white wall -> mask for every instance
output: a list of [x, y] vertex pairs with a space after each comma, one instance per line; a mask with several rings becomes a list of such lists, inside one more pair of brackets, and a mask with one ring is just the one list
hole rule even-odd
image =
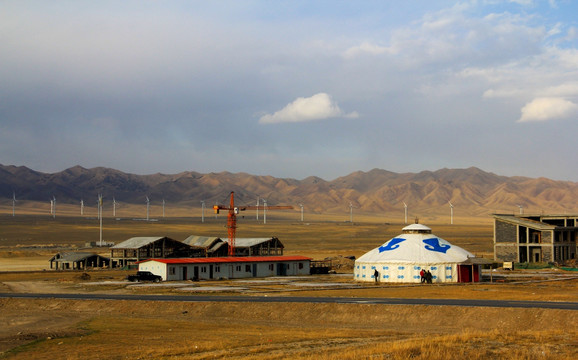
[[432, 282], [458, 282], [457, 264], [395, 264], [373, 263], [360, 263], [356, 262], [354, 268], [354, 279], [358, 281], [375, 282], [374, 273], [376, 268], [379, 273], [379, 282], [410, 283], [420, 283], [421, 279], [420, 274], [421, 269], [428, 270], [432, 273]]
[[[195, 266], [198, 270], [198, 278], [203, 280], [224, 278], [233, 279], [242, 278], [263, 277], [278, 276], [278, 268], [283, 264], [285, 270], [283, 274], [287, 276], [310, 275], [310, 261], [302, 260], [304, 261], [266, 262], [228, 263], [208, 263], [186, 264], [166, 264], [155, 261], [147, 261], [139, 264], [139, 271], [150, 271], [154, 274], [159, 275], [163, 278], [163, 281], [173, 281], [193, 279], [195, 275]], [[299, 268], [299, 264], [302, 264], [302, 269]], [[213, 270], [211, 278], [211, 265]], [[186, 274], [186, 279], [182, 276]]]
[[154, 274], [162, 277], [163, 281], [167, 280], [166, 265], [166, 264], [155, 261], [150, 261], [142, 263], [141, 264], [140, 262], [138, 271], [149, 271]]

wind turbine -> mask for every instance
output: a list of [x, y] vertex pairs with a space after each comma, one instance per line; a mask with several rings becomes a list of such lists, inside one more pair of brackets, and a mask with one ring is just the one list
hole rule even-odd
[[448, 201], [448, 202], [450, 206], [450, 224], [453, 224], [453, 212], [454, 206], [451, 204], [452, 203]]
[[404, 219], [406, 225], [407, 224], [408, 210], [408, 205], [404, 202], [403, 201], [404, 207], [404, 211], [405, 215]]
[[15, 192], [13, 191], [12, 207], [13, 207], [12, 215], [14, 218], [15, 214], [15, 205], [17, 200], [16, 199]]
[[100, 247], [102, 247], [102, 211], [103, 199], [102, 194], [99, 194], [98, 197], [99, 211], [99, 215], [100, 225], [99, 227]]
[[263, 203], [263, 210], [264, 224], [266, 224], [266, 213], [267, 205], [267, 201], [266, 199], [262, 199]]
[[517, 205], [517, 206], [519, 209], [519, 214], [522, 215], [523, 213], [523, 206], [521, 205]]
[[82, 198], [81, 197], [80, 206], [80, 215], [83, 216], [84, 210], [84, 202]]
[[147, 206], [146, 215], [146, 220], [149, 221], [149, 214], [150, 200], [148, 196], [146, 196], [146, 202]]
[[117, 203], [114, 196], [113, 198], [113, 217], [117, 218], [116, 217], [116, 207]]
[[100, 221], [101, 217], [101, 207], [100, 196], [101, 196], [99, 193], [97, 201], [97, 217]]
[[56, 214], [56, 200], [54, 196], [53, 197], [52, 204], [53, 214], [53, 218], [55, 218]]
[[202, 209], [202, 223], [204, 223], [204, 217], [205, 205], [205, 201], [203, 200], [201, 201]]
[[259, 218], [259, 210], [260, 198], [258, 195], [256, 205], [256, 219], [258, 222]]
[[163, 218], [165, 218], [165, 201], [164, 197], [162, 201], [163, 209]]
[[354, 206], [353, 206], [352, 202], [349, 203], [350, 211], [350, 223], [353, 224], [353, 210]]
[[299, 205], [301, 210], [301, 222], [303, 222], [304, 221], [303, 216], [304, 207], [303, 204], [300, 203]]

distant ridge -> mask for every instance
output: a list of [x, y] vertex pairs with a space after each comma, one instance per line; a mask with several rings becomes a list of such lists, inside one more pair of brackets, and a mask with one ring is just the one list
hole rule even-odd
[[230, 191], [235, 191], [237, 204], [256, 204], [257, 197], [266, 198], [269, 205], [303, 203], [309, 211], [322, 213], [348, 211], [350, 202], [355, 206], [358, 212], [373, 213], [385, 212], [402, 208], [404, 202], [423, 213], [446, 213], [449, 200], [456, 208], [456, 212], [472, 216], [485, 215], [491, 212], [515, 212], [521, 204], [527, 212], [544, 212], [565, 213], [578, 212], [578, 183], [552, 180], [545, 178], [509, 177], [501, 176], [473, 167], [465, 169], [444, 169], [414, 173], [396, 173], [380, 169], [374, 169], [367, 172], [357, 171], [329, 182], [313, 175], [302, 180], [226, 172], [204, 174], [192, 171], [173, 174], [138, 175], [125, 173], [118, 170], [100, 167], [89, 169], [77, 166], [53, 174], [38, 172], [23, 166], [0, 165], [0, 201], [8, 203], [16, 192], [18, 200], [47, 201], [55, 196], [60, 203], [77, 203], [81, 199], [96, 199], [99, 192], [106, 198], [114, 198], [125, 203], [142, 204], [146, 195], [158, 203], [164, 198], [167, 202], [196, 207], [204, 200], [209, 206], [217, 202], [226, 203]]

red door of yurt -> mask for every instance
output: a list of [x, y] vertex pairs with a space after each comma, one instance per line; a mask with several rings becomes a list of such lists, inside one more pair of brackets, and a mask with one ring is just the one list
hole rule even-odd
[[458, 265], [458, 282], [471, 282], [471, 267], [466, 265]]

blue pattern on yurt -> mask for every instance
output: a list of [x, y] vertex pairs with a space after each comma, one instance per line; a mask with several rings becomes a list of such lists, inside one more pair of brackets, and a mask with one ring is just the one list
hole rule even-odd
[[421, 241], [426, 244], [425, 249], [431, 251], [440, 252], [445, 254], [449, 248], [452, 246], [448, 244], [444, 245], [439, 243], [439, 238], [432, 238], [423, 240]]
[[384, 245], [379, 247], [378, 249], [380, 254], [381, 253], [385, 251], [390, 251], [398, 248], [400, 243], [406, 240], [407, 239], [399, 238], [393, 238]]

